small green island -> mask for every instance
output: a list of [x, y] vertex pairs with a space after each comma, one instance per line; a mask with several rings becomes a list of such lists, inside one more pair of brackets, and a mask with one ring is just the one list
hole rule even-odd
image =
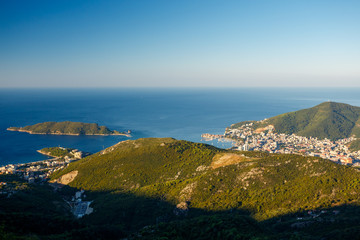
[[80, 159], [86, 156], [90, 155], [90, 153], [79, 151], [78, 149], [59, 147], [47, 147], [49, 148], [44, 148], [40, 150], [36, 151], [44, 155], [56, 158], [63, 158], [72, 159], [70, 158], [76, 159]]
[[52, 157], [62, 157], [69, 156], [73, 149], [60, 147], [47, 147], [49, 148], [44, 148], [40, 150], [38, 150], [38, 152], [44, 155], [46, 155]]
[[32, 134], [42, 134], [65, 135], [77, 135], [75, 136], [82, 135], [121, 135], [125, 136], [130, 137], [130, 130], [124, 132], [120, 132], [116, 130], [111, 130], [105, 126], [100, 126], [95, 123], [87, 123], [67, 121], [61, 122], [45, 122], [27, 126], [23, 127], [10, 127], [6, 129], [10, 131], [15, 131], [24, 132]]

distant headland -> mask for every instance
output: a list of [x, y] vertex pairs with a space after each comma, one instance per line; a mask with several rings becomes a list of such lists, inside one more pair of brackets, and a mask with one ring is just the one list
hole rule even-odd
[[129, 130], [125, 132], [120, 132], [116, 130], [111, 130], [105, 126], [100, 126], [95, 123], [86, 123], [78, 122], [64, 121], [62, 122], [45, 122], [27, 126], [23, 127], [10, 127], [6, 129], [9, 131], [14, 131], [25, 132], [31, 134], [41, 134], [64, 135], [73, 135], [77, 136], [82, 135], [104, 135], [102, 136], [111, 135], [121, 135], [131, 137], [131, 131]]
[[245, 121], [234, 124], [227, 128], [223, 135], [206, 134], [202, 134], [203, 140], [221, 139], [234, 141], [235, 149], [245, 151], [266, 151], [272, 153], [279, 153], [298, 154], [308, 156], [315, 156], [319, 157], [343, 164], [356, 166], [360, 165], [360, 107], [353, 106], [343, 103], [329, 102], [325, 102], [311, 108], [299, 110], [294, 112], [285, 113], [271, 118], [258, 121]]
[[345, 138], [354, 137], [360, 138], [360, 107], [352, 106], [348, 104], [333, 102], [324, 102], [314, 107], [293, 112], [286, 113], [273, 117], [259, 121], [248, 121], [240, 122], [232, 125], [227, 130], [236, 129], [246, 124], [251, 125], [251, 129], [259, 131], [267, 127], [272, 126], [275, 133], [294, 134], [306, 137], [315, 137], [319, 139], [324, 139], [326, 138], [334, 141]]

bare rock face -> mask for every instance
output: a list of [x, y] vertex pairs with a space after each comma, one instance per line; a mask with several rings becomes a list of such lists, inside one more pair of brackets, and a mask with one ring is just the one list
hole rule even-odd
[[53, 182], [61, 184], [66, 185], [72, 182], [78, 174], [78, 171], [76, 170], [74, 171], [73, 171], [64, 175], [57, 179], [53, 181]]
[[197, 182], [194, 182], [189, 184], [183, 189], [182, 189], [179, 195], [179, 201], [183, 202], [184, 201], [190, 201], [194, 190], [197, 186]]
[[182, 202], [178, 204], [177, 204], [176, 208], [183, 210], [188, 210], [188, 204], [186, 202]]
[[188, 208], [188, 203], [186, 202], [180, 202], [173, 211], [176, 216], [186, 216], [189, 209]]

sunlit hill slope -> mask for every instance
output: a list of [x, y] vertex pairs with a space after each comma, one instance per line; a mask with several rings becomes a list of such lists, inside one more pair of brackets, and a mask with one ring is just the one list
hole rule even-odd
[[[263, 127], [269, 125], [273, 125], [275, 128], [275, 132], [279, 133], [294, 134], [307, 137], [316, 137], [320, 139], [329, 138], [327, 139], [335, 140], [343, 138], [352, 137], [350, 136], [360, 137], [360, 107], [352, 106], [344, 103], [328, 102], [324, 102], [314, 107], [293, 112], [286, 113], [270, 118], [263, 122], [255, 121], [249, 121], [254, 123], [254, 128]], [[232, 125], [231, 128], [238, 128], [246, 122], [241, 122]]]

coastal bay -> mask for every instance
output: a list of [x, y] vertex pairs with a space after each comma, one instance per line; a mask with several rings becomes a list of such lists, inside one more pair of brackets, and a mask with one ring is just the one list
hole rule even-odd
[[[325, 89], [321, 91], [309, 89], [289, 89], [276, 88], [272, 89], [147, 89], [80, 89], [74, 90], [38, 89], [28, 90], [14, 89], [0, 90], [0, 110], [2, 118], [0, 118], [0, 165], [6, 165], [12, 163], [23, 163], [43, 160], [47, 159], [35, 150], [58, 145], [68, 148], [74, 148], [93, 153], [100, 151], [121, 141], [127, 140], [128, 137], [121, 135], [96, 136], [90, 135], [21, 134], [17, 132], [5, 130], [10, 126], [24, 126], [49, 121], [99, 122], [111, 129], [132, 129], [132, 139], [147, 137], [170, 137], [197, 142], [202, 142], [201, 134], [205, 133], [218, 134], [223, 134], [227, 126], [240, 121], [253, 120], [258, 120], [297, 110], [314, 106], [330, 99], [334, 101], [360, 106], [359, 89]], [[231, 142], [220, 142], [214, 140], [205, 143], [224, 148], [228, 148], [232, 146]]]

